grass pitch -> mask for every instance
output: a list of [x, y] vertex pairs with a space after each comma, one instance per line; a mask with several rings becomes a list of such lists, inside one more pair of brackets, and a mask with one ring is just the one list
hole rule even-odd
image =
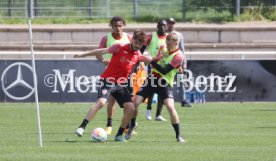
[[[193, 108], [183, 108], [176, 102], [176, 108], [181, 120], [181, 133], [188, 142], [184, 144], [177, 143], [173, 129], [170, 122], [165, 122], [149, 121], [145, 120], [145, 104], [140, 107], [139, 116], [137, 120], [139, 125], [137, 130], [138, 134], [133, 136], [130, 141], [123, 143], [114, 142], [113, 140], [118, 128], [122, 114], [122, 109], [117, 107], [113, 125], [113, 133], [105, 143], [96, 143], [91, 141], [90, 136], [91, 130], [96, 127], [105, 127], [106, 121], [106, 108], [102, 109], [95, 118], [88, 126], [83, 137], [79, 138], [74, 135], [75, 130], [79, 125], [89, 108], [91, 104], [85, 103], [76, 104], [76, 103], [61, 104], [53, 103], [40, 103], [41, 115], [41, 120], [43, 143], [43, 148], [39, 148], [35, 104], [23, 103], [0, 103], [0, 161], [30, 161], [47, 160], [52, 161], [56, 160], [89, 161], [166, 161], [193, 161], [191, 160], [200, 161], [248, 161], [246, 160], [255, 161], [276, 161], [276, 103], [217, 103], [195, 104]], [[163, 114], [165, 118], [169, 119], [168, 113], [164, 107]], [[155, 105], [153, 112], [155, 114]]]

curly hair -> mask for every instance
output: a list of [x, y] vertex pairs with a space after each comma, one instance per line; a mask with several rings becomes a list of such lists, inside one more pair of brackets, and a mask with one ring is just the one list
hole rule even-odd
[[117, 16], [113, 17], [110, 21], [109, 26], [111, 27], [118, 21], [122, 21], [124, 25], [125, 26], [126, 26], [126, 22], [123, 17]]

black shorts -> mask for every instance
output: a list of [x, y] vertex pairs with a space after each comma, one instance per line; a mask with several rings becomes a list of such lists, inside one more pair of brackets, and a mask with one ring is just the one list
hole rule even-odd
[[116, 100], [120, 106], [122, 108], [123, 108], [123, 104], [128, 102], [132, 102], [131, 94], [128, 89], [127, 86], [116, 85], [110, 89], [110, 95], [112, 95]]
[[111, 88], [116, 84], [107, 81], [106, 79], [101, 79], [97, 82], [98, 92], [98, 98], [104, 98], [108, 99], [108, 98], [110, 94], [110, 91], [109, 93], [110, 88]]
[[104, 98], [108, 99], [109, 95], [112, 95], [116, 100], [120, 106], [122, 108], [123, 108], [123, 104], [127, 102], [132, 102], [131, 95], [126, 84], [124, 85], [119, 85], [108, 81], [104, 79], [100, 79], [98, 83], [98, 98]]
[[[140, 89], [140, 90], [137, 94], [137, 95], [141, 96], [145, 99], [154, 94], [154, 93], [158, 94], [159, 97], [163, 100], [169, 98], [173, 98], [173, 88], [170, 86], [168, 84], [165, 79], [154, 77], [152, 74], [151, 77], [147, 77], [143, 85]], [[151, 79], [151, 78], [156, 78], [152, 80]]]

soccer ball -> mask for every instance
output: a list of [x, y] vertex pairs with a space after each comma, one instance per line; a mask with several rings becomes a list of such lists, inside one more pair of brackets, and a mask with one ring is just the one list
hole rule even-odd
[[95, 128], [94, 130], [93, 128], [91, 135], [91, 139], [96, 142], [103, 142], [107, 140], [107, 135], [106, 131], [102, 128]]

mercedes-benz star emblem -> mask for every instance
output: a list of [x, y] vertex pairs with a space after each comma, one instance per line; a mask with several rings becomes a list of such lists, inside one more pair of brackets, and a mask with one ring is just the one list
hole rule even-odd
[[[28, 69], [33, 73], [32, 67], [29, 65], [25, 63], [21, 62], [17, 62], [10, 65], [3, 71], [1, 79], [2, 84], [2, 88], [5, 94], [10, 98], [16, 100], [24, 100], [30, 97], [34, 92], [34, 87], [25, 81], [22, 75], [22, 67], [24, 67]], [[17, 67], [17, 75], [16, 80], [9, 84], [4, 82], [4, 79], [10, 69], [14, 67]], [[19, 96], [21, 97], [15, 96], [9, 92], [10, 89], [15, 88], [18, 86], [21, 86], [25, 88], [30, 90], [31, 91], [24, 96]]]

